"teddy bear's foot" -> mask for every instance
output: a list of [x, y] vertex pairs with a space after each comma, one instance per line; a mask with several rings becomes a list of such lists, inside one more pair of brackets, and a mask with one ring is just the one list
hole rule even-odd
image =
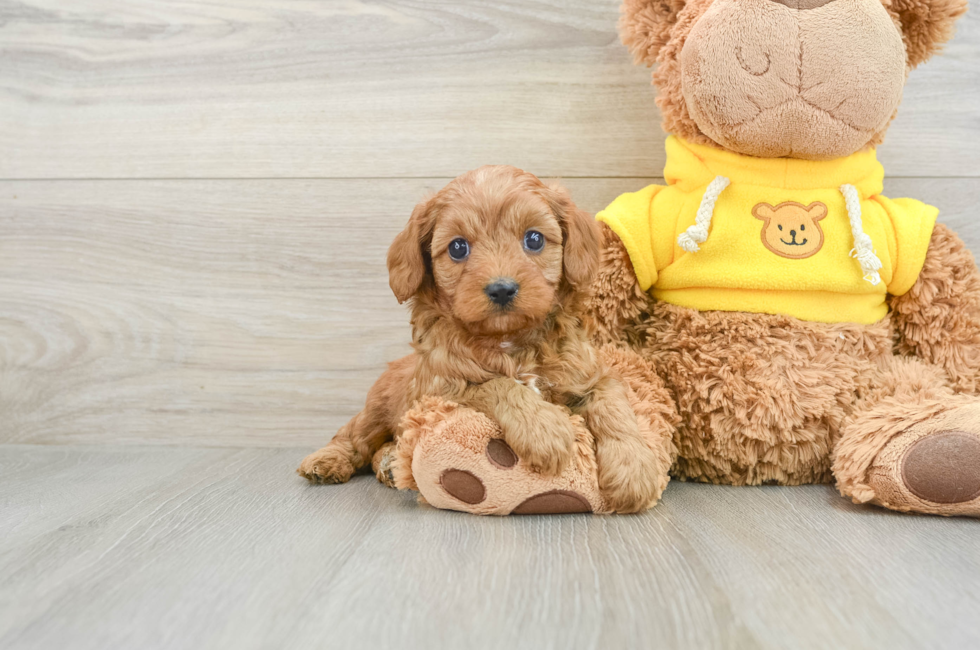
[[579, 418], [573, 417], [577, 433], [574, 458], [557, 477], [545, 477], [531, 470], [504, 441], [499, 427], [486, 415], [431, 397], [406, 415], [403, 434], [398, 441], [391, 469], [396, 487], [417, 489], [424, 500], [434, 507], [485, 515], [595, 513], [606, 512], [598, 488], [595, 458], [590, 435]]
[[980, 426], [966, 427], [933, 426], [915, 427], [892, 440], [875, 459], [868, 476], [868, 484], [875, 492], [877, 502], [890, 509], [938, 514], [950, 516], [980, 516]]
[[958, 398], [952, 407], [913, 425], [890, 439], [876, 455], [868, 468], [864, 483], [873, 495], [863, 500], [895, 510], [954, 516], [980, 517], [980, 401]]

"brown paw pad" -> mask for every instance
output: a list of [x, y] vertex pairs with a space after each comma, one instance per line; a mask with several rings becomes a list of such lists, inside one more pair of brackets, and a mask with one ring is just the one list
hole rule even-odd
[[913, 444], [906, 453], [902, 463], [902, 478], [907, 488], [916, 496], [926, 501], [943, 504], [954, 504], [970, 501], [980, 496], [980, 440], [977, 436], [959, 431], [943, 431], [925, 437]]
[[481, 480], [470, 472], [463, 470], [451, 469], [444, 471], [440, 478], [440, 484], [446, 493], [464, 503], [472, 505], [478, 504], [484, 501], [486, 497], [486, 490]]
[[500, 469], [512, 469], [518, 462], [518, 458], [516, 454], [504, 440], [495, 437], [488, 442], [486, 451], [488, 459], [492, 464]]
[[530, 497], [517, 506], [511, 514], [560, 514], [591, 513], [592, 509], [588, 501], [581, 495], [575, 492], [566, 490], [554, 490]]

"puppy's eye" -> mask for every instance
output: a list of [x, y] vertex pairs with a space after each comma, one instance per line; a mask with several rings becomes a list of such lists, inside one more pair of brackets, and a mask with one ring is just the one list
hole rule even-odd
[[778, 230], [782, 231], [783, 230], [783, 226], [782, 225], [778, 225]]
[[803, 231], [805, 231], [805, 225], [803, 225], [801, 224], [800, 230]]
[[470, 255], [470, 246], [466, 239], [462, 238], [456, 238], [449, 243], [448, 251], [450, 258], [457, 262], [465, 260]]
[[524, 236], [524, 246], [527, 251], [535, 253], [539, 252], [544, 248], [545, 242], [545, 237], [540, 232], [533, 230], [528, 230]]

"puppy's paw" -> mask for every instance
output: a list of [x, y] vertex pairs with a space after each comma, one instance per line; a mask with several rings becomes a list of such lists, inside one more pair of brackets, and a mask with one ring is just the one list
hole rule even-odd
[[562, 472], [569, 462], [572, 456], [576, 432], [569, 416], [563, 409], [548, 403], [542, 402], [541, 407], [534, 412], [532, 417], [518, 421], [500, 422], [505, 440], [519, 457], [533, 470], [545, 476], [556, 476]]
[[378, 481], [387, 487], [396, 488], [393, 466], [396, 453], [396, 444], [392, 441], [382, 446], [374, 455], [372, 461], [372, 468]]
[[328, 446], [311, 454], [304, 459], [296, 472], [313, 483], [335, 484], [348, 482], [355, 470], [350, 458], [339, 448]]
[[611, 440], [598, 443], [596, 451], [599, 489], [608, 508], [614, 512], [624, 514], [642, 512], [654, 506], [660, 498], [665, 483], [663, 475], [664, 471], [655, 452], [639, 440]]

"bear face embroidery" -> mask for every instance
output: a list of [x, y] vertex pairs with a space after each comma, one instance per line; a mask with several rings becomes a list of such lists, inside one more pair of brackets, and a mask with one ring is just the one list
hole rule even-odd
[[824, 234], [819, 222], [828, 215], [827, 205], [818, 201], [806, 206], [796, 202], [785, 202], [775, 207], [765, 203], [760, 203], [753, 208], [752, 215], [764, 222], [761, 235], [762, 242], [768, 250], [782, 257], [792, 259], [803, 259], [813, 256], [822, 248], [824, 241]]

